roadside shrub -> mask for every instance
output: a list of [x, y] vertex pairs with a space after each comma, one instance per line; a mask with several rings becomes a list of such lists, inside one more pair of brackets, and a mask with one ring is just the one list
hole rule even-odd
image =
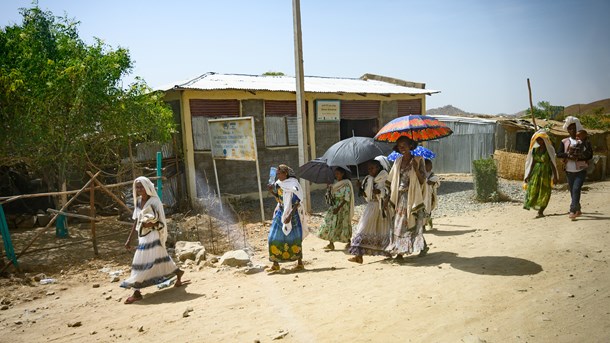
[[487, 159], [481, 159], [473, 161], [473, 180], [475, 191], [476, 200], [484, 202], [494, 202], [500, 200], [500, 195], [498, 189], [497, 167], [492, 157]]

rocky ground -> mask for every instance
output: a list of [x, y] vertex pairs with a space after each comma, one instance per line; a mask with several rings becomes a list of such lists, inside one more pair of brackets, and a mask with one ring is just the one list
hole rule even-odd
[[[11, 272], [0, 279], [0, 341], [21, 342], [57, 341], [62, 342], [92, 341], [107, 342], [166, 340], [190, 342], [268, 342], [279, 339], [288, 342], [380, 341], [387, 342], [606, 342], [610, 339], [610, 269], [608, 265], [610, 208], [608, 204], [609, 182], [588, 183], [583, 195], [583, 216], [573, 223], [567, 217], [568, 192], [561, 186], [555, 188], [546, 217], [534, 220], [535, 212], [522, 210], [522, 182], [499, 180], [504, 202], [480, 203], [475, 202], [471, 176], [443, 175], [439, 192], [439, 207], [434, 214], [436, 229], [426, 234], [431, 250], [425, 258], [410, 257], [400, 262], [367, 256], [363, 265], [348, 263], [345, 251], [323, 252], [325, 242], [310, 234], [304, 241], [306, 271], [292, 273], [288, 264], [275, 276], [262, 272], [267, 264], [266, 238], [273, 204], [271, 198], [266, 200], [266, 222], [260, 222], [258, 201], [243, 201], [234, 203], [233, 224], [200, 213], [173, 216], [171, 225], [173, 240], [201, 241], [206, 250], [206, 257], [194, 255], [180, 262], [192, 284], [178, 289], [146, 288], [143, 301], [128, 306], [121, 303], [131, 292], [118, 287], [118, 281], [128, 276], [132, 254], [122, 247], [129, 228], [112, 217], [98, 224], [99, 256], [94, 255], [90, 243], [70, 245], [59, 249], [40, 250], [58, 243], [75, 242], [89, 238], [88, 226], [71, 226], [69, 239], [57, 240], [52, 232], [43, 235], [32, 247], [38, 251], [20, 258], [24, 273]], [[313, 213], [309, 221], [314, 230], [320, 224], [325, 209], [322, 190], [311, 193]], [[19, 230], [11, 232], [17, 251], [32, 239], [35, 230]], [[236, 254], [228, 264], [221, 257], [224, 250], [246, 248], [247, 256]], [[251, 263], [249, 267], [232, 267], [243, 264], [244, 258]], [[362, 209], [362, 201], [358, 199], [357, 217]]]

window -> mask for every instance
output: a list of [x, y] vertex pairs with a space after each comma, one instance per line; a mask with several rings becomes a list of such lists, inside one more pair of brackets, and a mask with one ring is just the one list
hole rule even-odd
[[377, 133], [378, 127], [378, 121], [380, 110], [380, 101], [360, 100], [341, 100], [340, 136], [342, 140], [354, 136], [372, 137]]
[[192, 99], [189, 101], [192, 120], [194, 150], [210, 150], [209, 131], [208, 120], [212, 119], [232, 117], [240, 117], [240, 104], [238, 100], [218, 100], [196, 99]]
[[265, 142], [267, 147], [290, 146], [298, 145], [297, 112], [296, 101], [265, 101]]

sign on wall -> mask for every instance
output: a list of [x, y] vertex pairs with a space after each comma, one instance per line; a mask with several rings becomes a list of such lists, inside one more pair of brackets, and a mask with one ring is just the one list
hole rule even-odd
[[317, 121], [321, 122], [326, 121], [340, 121], [340, 100], [316, 100], [316, 109]]
[[211, 149], [212, 155], [214, 159], [252, 161], [256, 161], [256, 145], [253, 126], [253, 117], [242, 117], [240, 118], [212, 119], [208, 121]]

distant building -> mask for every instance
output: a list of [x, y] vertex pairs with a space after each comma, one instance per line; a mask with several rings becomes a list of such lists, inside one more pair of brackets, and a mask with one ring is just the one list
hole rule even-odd
[[[269, 168], [285, 162], [296, 170], [298, 166], [296, 84], [294, 77], [206, 73], [196, 78], [157, 88], [165, 93], [165, 100], [172, 107], [176, 119], [180, 124], [182, 150], [184, 154], [188, 194], [191, 199], [205, 196], [215, 184], [208, 133], [208, 120], [215, 118], [240, 117], [250, 116], [254, 118], [258, 157], [261, 170], [261, 179], [266, 181]], [[321, 156], [327, 148], [341, 139], [356, 136], [374, 136], [382, 125], [397, 117], [412, 114], [425, 114], [426, 101], [425, 96], [440, 92], [426, 89], [425, 84], [405, 81], [371, 74], [366, 74], [359, 78], [305, 77], [305, 93], [308, 146], [307, 150], [310, 159]], [[258, 192], [256, 169], [252, 162], [228, 161], [221, 160], [216, 162], [221, 192], [231, 194], [245, 194]], [[321, 106], [325, 106], [325, 112], [321, 113]]]

